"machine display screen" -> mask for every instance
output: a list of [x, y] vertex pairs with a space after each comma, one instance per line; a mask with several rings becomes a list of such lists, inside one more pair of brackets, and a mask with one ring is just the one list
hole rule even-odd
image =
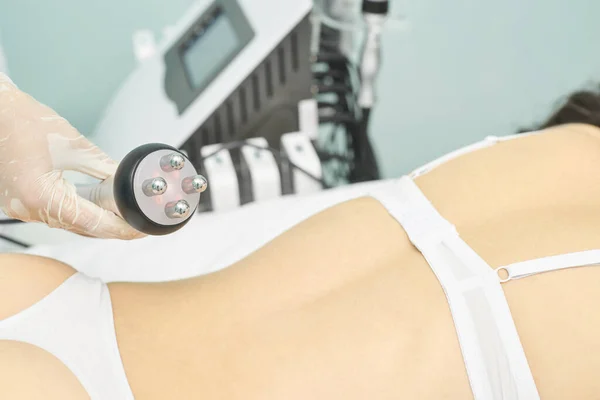
[[225, 67], [226, 63], [230, 61], [240, 49], [242, 42], [233, 24], [221, 7], [217, 7], [203, 19], [201, 23], [194, 27], [193, 34], [191, 38], [182, 45], [182, 58], [188, 77], [189, 84], [195, 89], [203, 87]]

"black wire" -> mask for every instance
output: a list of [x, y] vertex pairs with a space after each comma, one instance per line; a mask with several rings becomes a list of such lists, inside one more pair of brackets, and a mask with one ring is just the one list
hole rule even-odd
[[335, 40], [331, 40], [327, 39], [325, 40], [321, 39], [321, 49], [322, 49], [328, 52], [333, 52], [338, 51], [337, 45]]
[[358, 89], [361, 79], [357, 66], [345, 55], [339, 49], [340, 33], [335, 30], [322, 28], [318, 52], [314, 61], [313, 74], [313, 79], [316, 85], [320, 124], [331, 124], [332, 127], [327, 141], [322, 144], [323, 148], [318, 150], [319, 156], [322, 162], [327, 162], [328, 170], [349, 182], [356, 182], [369, 180], [374, 176], [378, 176], [377, 163], [367, 135], [369, 118], [369, 113], [362, 114], [358, 104]]
[[8, 225], [24, 223], [25, 222], [20, 220], [14, 219], [0, 219], [0, 225]]
[[361, 123], [364, 130], [364, 133], [367, 133], [369, 121], [370, 119], [371, 109], [369, 108], [362, 108], [361, 110], [362, 116]]
[[334, 109], [339, 111], [343, 111], [343, 109], [340, 104], [326, 101], [320, 100], [317, 102], [319, 108], [334, 108]]
[[344, 83], [335, 83], [331, 84], [319, 84], [315, 85], [317, 88], [319, 94], [333, 93], [336, 94], [347, 94], [352, 91], [352, 88], [348, 85]]
[[358, 141], [356, 144], [355, 148], [358, 153], [357, 156], [357, 163], [359, 166], [355, 172], [355, 178], [358, 182], [376, 180], [380, 178], [380, 173], [376, 157], [372, 146], [369, 139], [368, 128], [371, 110], [367, 108], [362, 108], [362, 117], [356, 137]]
[[[0, 240], [3, 240], [19, 246], [24, 248], [28, 248], [31, 246], [18, 240], [10, 237], [3, 234], [0, 234]], [[0, 219], [0, 225], [12, 225], [25, 223], [26, 222], [20, 220], [14, 219]]]
[[320, 150], [317, 150], [317, 154], [318, 154], [321, 161], [325, 161], [325, 162], [333, 160], [342, 161], [348, 163], [352, 162], [351, 161], [347, 156], [329, 152]]
[[0, 233], [0, 240], [3, 240], [18, 246], [25, 248], [29, 248], [31, 247], [30, 245], [13, 238], [7, 236]]
[[286, 156], [280, 151], [267, 145], [266, 147], [257, 145], [244, 141], [236, 141], [234, 142], [226, 143], [222, 145], [219, 149], [201, 158], [201, 162], [202, 161], [215, 156], [222, 150], [229, 150], [237, 148], [245, 147], [249, 147], [257, 149], [270, 151], [274, 157], [279, 159], [284, 160], [293, 168], [299, 171], [308, 177], [314, 180], [319, 183], [325, 188], [329, 188], [332, 187], [322, 179], [314, 175], [305, 169], [299, 166], [293, 162]]
[[323, 123], [341, 123], [352, 124], [356, 123], [356, 121], [354, 117], [350, 115], [338, 114], [331, 116], [323, 116], [320, 118], [320, 122]]
[[317, 54], [316, 62], [319, 63], [337, 64], [341, 65], [344, 69], [350, 62], [347, 57], [340, 53], [328, 52], [322, 52]]
[[322, 80], [331, 79], [334, 81], [339, 81], [343, 82], [346, 78], [346, 74], [341, 70], [329, 70], [327, 71], [319, 71], [313, 72], [313, 78], [317, 80]]

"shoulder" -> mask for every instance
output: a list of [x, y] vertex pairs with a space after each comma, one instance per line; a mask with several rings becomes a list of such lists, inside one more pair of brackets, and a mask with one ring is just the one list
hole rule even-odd
[[65, 264], [52, 259], [36, 256], [17, 254], [0, 254], [0, 321], [18, 313], [34, 304], [52, 292], [68, 278], [75, 273], [74, 269]]
[[600, 128], [593, 125], [582, 123], [566, 123], [568, 124], [557, 125], [541, 130], [538, 135], [524, 135], [529, 141], [537, 144], [541, 142], [557, 142], [561, 145], [570, 144], [575, 145], [580, 144], [589, 145], [590, 140], [597, 142], [600, 138]]

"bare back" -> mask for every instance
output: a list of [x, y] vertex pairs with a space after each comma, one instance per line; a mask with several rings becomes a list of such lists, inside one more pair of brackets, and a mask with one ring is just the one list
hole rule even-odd
[[[113, 285], [117, 323], [125, 364], [136, 365], [129, 377], [135, 392], [143, 399], [176, 387], [176, 395], [183, 397], [192, 393], [208, 398], [237, 399], [324, 399], [469, 398], [471, 394], [451, 317], [442, 289], [424, 259], [410, 244], [404, 232], [376, 200], [364, 198], [338, 205], [305, 221], [233, 267], [207, 277], [158, 286]], [[600, 247], [600, 136], [594, 127], [575, 125], [556, 128], [543, 135], [519, 139], [463, 156], [418, 179], [417, 183], [445, 217], [455, 224], [463, 237], [492, 267], [538, 257]], [[600, 389], [594, 372], [600, 369], [600, 358], [593, 349], [600, 349], [600, 290], [600, 267], [550, 273], [506, 284], [504, 288], [542, 398], [594, 398]], [[139, 335], [139, 331], [161, 330], [161, 337]]]
[[[452, 320], [442, 289], [422, 256], [410, 244], [403, 230], [373, 198], [361, 198], [331, 208], [303, 222], [231, 268], [204, 277], [164, 284], [111, 284], [118, 342], [130, 383], [137, 399], [185, 398], [236, 399], [324, 399], [469, 398], [471, 394]], [[441, 214], [455, 224], [465, 240], [493, 267], [536, 257], [600, 247], [600, 136], [595, 128], [577, 125], [556, 128], [547, 134], [516, 140], [461, 157], [416, 180]], [[506, 284], [504, 288], [542, 399], [593, 398], [600, 390], [594, 371], [600, 370], [600, 313], [596, 312], [600, 299], [600, 268], [583, 268], [546, 274]]]

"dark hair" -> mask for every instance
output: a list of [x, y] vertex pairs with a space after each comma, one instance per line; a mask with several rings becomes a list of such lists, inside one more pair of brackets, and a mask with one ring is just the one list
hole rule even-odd
[[600, 127], [600, 86], [596, 91], [590, 90], [583, 90], [577, 91], [571, 94], [557, 111], [549, 117], [549, 119], [539, 126], [533, 129], [520, 130], [521, 133], [548, 128], [554, 126], [571, 123], [583, 123]]

